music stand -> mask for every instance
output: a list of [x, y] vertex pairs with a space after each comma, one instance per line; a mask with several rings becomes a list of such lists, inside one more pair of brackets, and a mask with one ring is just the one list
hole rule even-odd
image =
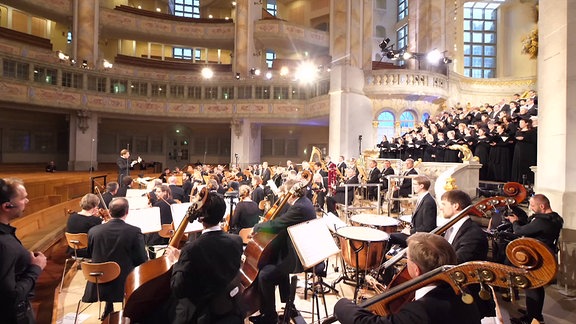
[[[322, 219], [316, 219], [288, 227], [288, 233], [292, 241], [293, 245], [304, 268], [306, 269], [313, 268], [313, 279], [312, 286], [315, 287], [317, 283], [316, 280], [317, 277], [314, 268], [319, 263], [340, 252], [330, 232]], [[312, 320], [314, 323], [315, 305], [319, 308], [319, 303], [315, 288], [313, 291], [312, 312]], [[320, 311], [318, 308], [318, 320], [320, 323]], [[327, 313], [325, 300], [323, 300], [326, 313]]]

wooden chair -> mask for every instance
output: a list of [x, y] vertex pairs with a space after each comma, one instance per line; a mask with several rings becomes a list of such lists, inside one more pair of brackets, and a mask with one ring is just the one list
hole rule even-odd
[[78, 250], [85, 249], [88, 247], [88, 233], [71, 233], [65, 232], [65, 236], [68, 246], [73, 250], [74, 254], [65, 260], [65, 263], [62, 276], [60, 287], [60, 291], [62, 291], [63, 284], [67, 266], [68, 261], [78, 261], [83, 262], [86, 258], [82, 257], [78, 257]]
[[[101, 308], [101, 302], [100, 298], [99, 285], [105, 283], [115, 280], [120, 274], [120, 266], [115, 262], [92, 263], [86, 262], [82, 262], [81, 268], [85, 279], [89, 282], [95, 283], [96, 287], [97, 301], [99, 305], [98, 317], [102, 313]], [[78, 302], [74, 323], [76, 324], [81, 302], [83, 302], [81, 298]], [[93, 302], [83, 301], [86, 303], [92, 304]], [[81, 311], [84, 311], [89, 305]]]

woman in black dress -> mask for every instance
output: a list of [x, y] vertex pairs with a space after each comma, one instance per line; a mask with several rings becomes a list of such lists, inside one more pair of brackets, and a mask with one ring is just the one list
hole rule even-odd
[[230, 220], [230, 233], [238, 233], [241, 229], [246, 228], [250, 228], [254, 226], [258, 222], [261, 215], [261, 211], [259, 208], [258, 204], [251, 200], [251, 188], [247, 185], [242, 185], [239, 189], [239, 194], [240, 202], [237, 203], [236, 208]]
[[516, 143], [513, 155], [511, 180], [524, 184], [534, 184], [534, 174], [530, 169], [530, 167], [536, 165], [537, 149], [537, 133], [535, 128], [532, 128], [532, 119], [521, 119], [519, 122], [519, 129], [516, 133], [515, 137]]
[[478, 129], [478, 134], [477, 138], [476, 147], [474, 151], [474, 155], [479, 158], [479, 161], [482, 165], [479, 175], [479, 180], [493, 180], [489, 178], [489, 173], [488, 160], [490, 152], [490, 143], [491, 139], [488, 135], [488, 129], [483, 127]]
[[[80, 233], [88, 233], [89, 229], [102, 223], [102, 219], [99, 215], [99, 208], [100, 200], [98, 196], [92, 193], [88, 193], [82, 197], [80, 203], [81, 211], [72, 213], [67, 220], [66, 232], [75, 234]], [[87, 249], [76, 250], [79, 257], [90, 257], [88, 254]], [[68, 253], [73, 253], [72, 249], [68, 247]]]

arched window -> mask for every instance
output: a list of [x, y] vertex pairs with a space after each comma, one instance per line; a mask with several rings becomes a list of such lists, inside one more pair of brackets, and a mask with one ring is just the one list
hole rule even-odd
[[414, 113], [410, 111], [405, 111], [401, 114], [400, 118], [400, 122], [401, 132], [402, 134], [409, 130], [414, 128], [415, 127], [415, 123], [416, 117]]
[[428, 119], [430, 118], [430, 114], [428, 112], [424, 112], [426, 113], [423, 113], [421, 121], [424, 122]]
[[377, 142], [379, 142], [385, 134], [390, 140], [390, 137], [394, 136], [394, 123], [395, 119], [393, 114], [392, 113], [388, 111], [383, 111], [385, 112], [380, 113], [377, 118], [378, 122], [377, 135]]

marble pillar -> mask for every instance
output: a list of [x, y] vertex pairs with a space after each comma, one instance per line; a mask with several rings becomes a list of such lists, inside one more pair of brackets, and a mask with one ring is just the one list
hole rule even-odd
[[97, 159], [98, 131], [98, 117], [97, 113], [83, 110], [79, 110], [70, 114], [70, 133], [68, 170], [73, 171], [87, 171], [91, 168], [97, 171], [98, 165]]
[[238, 158], [238, 162], [241, 168], [245, 169], [249, 164], [260, 163], [261, 144], [261, 126], [252, 122], [248, 119], [233, 119], [231, 122], [231, 155], [230, 160], [232, 163], [236, 163], [236, 157]]
[[73, 26], [73, 43], [74, 53], [73, 55], [77, 62], [77, 64], [82, 64], [83, 60], [86, 60], [90, 68], [97, 66], [98, 55], [99, 21], [99, 0], [74, 0], [73, 4], [75, 12]]
[[576, 39], [571, 36], [576, 30], [576, 2], [569, 0], [541, 0], [540, 5], [539, 34], [538, 75], [538, 99], [539, 103], [538, 128], [538, 168], [535, 191], [547, 195], [551, 201], [552, 209], [560, 213], [565, 221], [564, 228], [576, 229], [576, 163], [576, 142], [572, 139], [576, 138], [576, 120], [576, 111], [571, 107], [576, 101], [576, 65], [570, 63], [570, 59], [576, 57]]
[[257, 48], [253, 35], [254, 31], [254, 22], [262, 18], [262, 4], [252, 0], [238, 0], [236, 6], [235, 29], [235, 45], [233, 63], [234, 61], [234, 71], [240, 73], [243, 77], [247, 76], [251, 68], [262, 68], [260, 62], [264, 54], [262, 49]]

